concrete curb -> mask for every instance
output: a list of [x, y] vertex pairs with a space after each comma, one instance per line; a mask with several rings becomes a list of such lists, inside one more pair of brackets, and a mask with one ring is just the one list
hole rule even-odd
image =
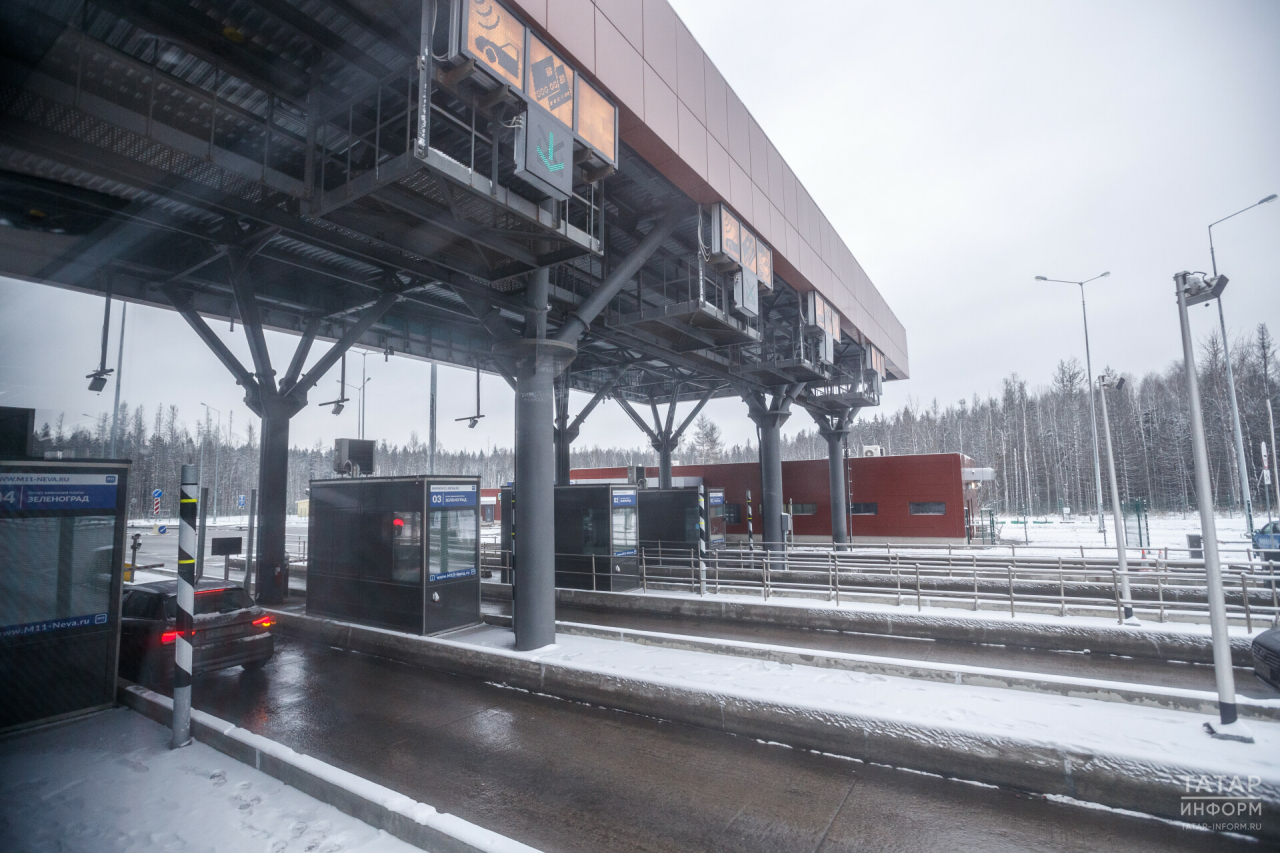
[[[837, 669], [963, 685], [1001, 688], [1150, 707], [1214, 716], [1218, 711], [1216, 694], [1204, 691], [1040, 674], [958, 664], [944, 664], [859, 654], [835, 652], [622, 628], [557, 621], [556, 632], [665, 648], [696, 651], [770, 661], [792, 665]], [[1241, 718], [1280, 722], [1280, 702], [1266, 702], [1237, 695], [1238, 712]], [[512, 620], [508, 615], [486, 614], [483, 621], [493, 625], [510, 628]]]
[[[449, 814], [442, 814], [432, 807], [350, 773], [200, 711], [191, 710], [192, 738], [221, 752], [401, 840], [432, 853], [539, 853], [536, 849]], [[116, 695], [121, 704], [165, 726], [171, 725], [172, 699], [119, 678]]]
[[[1186, 778], [1199, 779], [1208, 769], [1061, 747], [1038, 741], [979, 735], [962, 730], [908, 723], [857, 712], [815, 711], [728, 692], [713, 692], [578, 666], [544, 662], [502, 650], [484, 649], [445, 639], [413, 636], [278, 611], [281, 632], [333, 646], [567, 699], [885, 765], [1043, 794], [1056, 795], [1178, 820]], [[1280, 779], [1267, 779], [1254, 787], [1258, 812], [1248, 819], [1262, 823], [1264, 837], [1280, 839]]]
[[[713, 595], [701, 599], [557, 589], [557, 603], [590, 610], [761, 624], [783, 627], [826, 630], [1066, 651], [1079, 651], [1200, 663], [1213, 663], [1211, 638], [1182, 632], [1138, 628], [1090, 626], [1067, 623], [1059, 625], [1036, 621], [999, 620], [861, 611], [843, 608], [793, 607], [719, 599]], [[1232, 637], [1233, 664], [1251, 668], [1250, 637]]]

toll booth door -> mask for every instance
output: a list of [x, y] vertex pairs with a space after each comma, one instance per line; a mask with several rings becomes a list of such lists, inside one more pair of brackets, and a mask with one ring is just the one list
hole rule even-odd
[[432, 634], [476, 623], [479, 619], [479, 504], [478, 487], [470, 484], [449, 484], [431, 483], [429, 487], [428, 510], [428, 573], [425, 594], [423, 634]]
[[600, 587], [610, 591], [623, 591], [636, 588], [639, 584], [638, 552], [639, 544], [639, 510], [636, 489], [613, 489], [611, 503], [611, 563], [608, 584]]
[[726, 539], [725, 498], [723, 489], [713, 489], [708, 491], [708, 543], [710, 548], [716, 549], [725, 547]]

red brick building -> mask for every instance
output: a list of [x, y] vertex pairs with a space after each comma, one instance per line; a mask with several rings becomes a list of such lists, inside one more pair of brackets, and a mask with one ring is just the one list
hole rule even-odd
[[[989, 469], [976, 469], [972, 459], [959, 453], [851, 458], [846, 461], [850, 542], [870, 543], [962, 543], [966, 541], [966, 515], [977, 518], [982, 489], [974, 487], [990, 477]], [[782, 462], [783, 503], [792, 513], [795, 542], [831, 542], [832, 532], [827, 459]], [[760, 541], [762, 526], [759, 518], [761, 490], [759, 463], [672, 466], [673, 486], [701, 484], [725, 489], [727, 531], [729, 541], [745, 541], [747, 533], [747, 491], [752, 495], [755, 541]], [[629, 471], [625, 468], [572, 469], [572, 482], [627, 482]], [[648, 467], [645, 476], [652, 483], [658, 479], [657, 467]]]

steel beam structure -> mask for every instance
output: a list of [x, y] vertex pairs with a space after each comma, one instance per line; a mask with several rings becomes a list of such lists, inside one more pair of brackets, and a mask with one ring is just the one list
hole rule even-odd
[[[862, 362], [825, 363], [805, 331], [801, 294], [777, 274], [754, 319], [731, 314], [728, 273], [708, 266], [703, 250], [710, 215], [624, 143], [614, 169], [572, 157], [573, 189], [567, 202], [547, 200], [512, 178], [510, 159], [519, 100], [474, 69], [456, 67], [430, 40], [453, 6], [413, 0], [321, 0], [322, 15], [297, 0], [101, 0], [77, 5], [13, 0], [2, 13], [19, 49], [0, 62], [0, 224], [0, 274], [101, 295], [109, 280], [114, 299], [176, 309], [243, 387], [247, 406], [263, 419], [261, 589], [265, 601], [280, 596], [288, 424], [317, 380], [352, 345], [498, 373], [516, 390], [518, 464], [523, 538], [516, 606], [518, 644], [531, 649], [553, 637], [551, 525], [535, 515], [552, 507], [552, 482], [567, 479], [570, 446], [584, 418], [606, 398], [669, 409], [651, 430], [669, 483], [671, 449], [708, 398], [733, 395], [763, 402], [752, 413], [772, 439], [804, 382], [813, 396], [873, 393]], [[217, 319], [239, 321], [249, 337], [252, 369], [241, 364], [207, 325]], [[277, 377], [266, 350], [268, 330], [301, 338], [287, 369]], [[779, 541], [780, 488], [766, 503], [766, 539]], [[590, 393], [592, 401], [571, 421], [567, 404], [570, 389]], [[310, 372], [302, 372], [314, 341], [333, 342]], [[684, 400], [699, 407], [676, 429], [674, 407]], [[862, 351], [856, 332], [836, 348]]]
[[803, 405], [816, 422], [820, 434], [828, 444], [829, 486], [833, 540], [836, 550], [842, 550], [848, 542], [848, 510], [845, 473], [844, 442], [848, 435], [850, 423], [859, 410], [855, 407], [848, 406], [832, 411], [822, 409], [805, 401]]
[[748, 407], [749, 417], [757, 425], [759, 437], [759, 454], [761, 470], [761, 516], [764, 547], [771, 551], [784, 550], [784, 533], [782, 528], [783, 492], [781, 463], [780, 428], [790, 416], [790, 407], [804, 388], [803, 382], [786, 386], [771, 388], [771, 399], [767, 401], [764, 392], [746, 389], [740, 392]]

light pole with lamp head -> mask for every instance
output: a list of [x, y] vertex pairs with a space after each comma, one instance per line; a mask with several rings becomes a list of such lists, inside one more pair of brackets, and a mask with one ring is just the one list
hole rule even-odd
[[1044, 276], [1035, 276], [1037, 281], [1075, 284], [1080, 287], [1086, 351], [1086, 366], [1089, 386], [1090, 422], [1093, 445], [1098, 530], [1105, 535], [1105, 524], [1103, 518], [1103, 504], [1099, 441], [1098, 436], [1096, 411], [1093, 394], [1093, 379], [1087, 322], [1087, 313], [1083, 286], [1092, 281], [1109, 276], [1109, 270], [1087, 280], [1079, 281], [1050, 279]]
[[[1247, 534], [1251, 536], [1254, 531], [1252, 514], [1251, 491], [1248, 477], [1241, 422], [1233, 376], [1229, 346], [1221, 297], [1217, 299], [1224, 352], [1224, 358], [1234, 433], [1234, 438]], [[1216, 260], [1212, 235], [1212, 227], [1249, 210], [1277, 199], [1277, 194], [1271, 194], [1252, 205], [1210, 224], [1208, 230], [1213, 275], [1217, 277]]]
[[1125, 540], [1123, 523], [1109, 420], [1106, 393], [1106, 389], [1113, 386], [1118, 391], [1122, 389], [1126, 381], [1123, 377], [1113, 383], [1107, 375], [1099, 375], [1096, 381], [1102, 406], [1102, 416], [1108, 461], [1109, 486], [1116, 543], [1118, 572], [1121, 587], [1122, 611], [1122, 624], [1139, 624], [1134, 615], [1133, 601], [1131, 595], [1127, 563], [1127, 544]]
[[208, 420], [208, 411], [211, 410], [218, 413], [218, 429], [217, 438], [215, 442], [215, 464], [213, 493], [212, 510], [215, 525], [217, 523], [218, 515], [218, 486], [221, 432], [221, 425], [220, 410], [207, 404], [201, 403], [206, 409], [206, 417]]
[[1247, 727], [1238, 720], [1232, 657], [1218, 547], [1207, 449], [1188, 312], [1188, 307], [1220, 296], [1227, 283], [1225, 275], [1206, 279], [1203, 274], [1181, 272], [1174, 276], [1183, 348], [1184, 371], [1186, 375], [1195, 478], [1194, 483], [1201, 524], [1203, 554], [1219, 712], [1219, 724], [1204, 723], [1206, 729], [1213, 737], [1253, 742], [1253, 738]]

